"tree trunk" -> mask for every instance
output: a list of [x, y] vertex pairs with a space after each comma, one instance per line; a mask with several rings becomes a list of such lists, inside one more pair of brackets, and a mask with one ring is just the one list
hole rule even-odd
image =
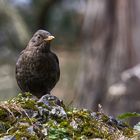
[[77, 91], [76, 89], [77, 97], [76, 103], [81, 107], [85, 107], [90, 109], [97, 110], [99, 104], [105, 105], [108, 100], [108, 88], [113, 84], [121, 80], [121, 73], [125, 70], [132, 67], [135, 63], [134, 45], [133, 40], [132, 33], [134, 26], [134, 22], [132, 17], [134, 9], [134, 1], [130, 0], [87, 0], [87, 10], [85, 14], [81, 41], [82, 50], [81, 67], [79, 73], [79, 79], [77, 83]]

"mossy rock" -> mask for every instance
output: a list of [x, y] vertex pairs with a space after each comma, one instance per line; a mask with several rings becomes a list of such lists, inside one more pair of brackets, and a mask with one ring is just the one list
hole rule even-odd
[[109, 140], [118, 140], [123, 138], [123, 140], [128, 139], [134, 137], [134, 132], [132, 128], [125, 123], [117, 120], [109, 116], [108, 116], [101, 112], [93, 112], [86, 109], [79, 109], [70, 107], [66, 107], [61, 100], [54, 96], [50, 95], [46, 95], [39, 99], [38, 99], [28, 92], [24, 94], [20, 94], [16, 97], [10, 100], [1, 102], [0, 105], [0, 140], [84, 140], [97, 138]]

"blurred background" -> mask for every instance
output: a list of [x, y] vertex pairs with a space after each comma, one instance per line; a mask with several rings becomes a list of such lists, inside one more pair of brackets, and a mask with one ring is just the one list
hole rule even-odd
[[24, 49], [32, 35], [39, 29], [45, 29], [52, 33], [56, 38], [52, 45], [53, 52], [54, 50], [59, 57], [61, 72], [60, 80], [55, 88], [53, 89], [52, 94], [64, 100], [67, 105], [72, 105], [78, 107], [84, 107], [95, 111], [98, 110], [98, 104], [101, 104], [105, 113], [116, 116], [121, 113], [128, 112], [140, 112], [140, 35], [140, 1], [136, 0], [60, 0], [0, 0], [0, 100], [6, 100], [17, 95], [20, 91], [15, 80], [15, 64], [21, 50]]

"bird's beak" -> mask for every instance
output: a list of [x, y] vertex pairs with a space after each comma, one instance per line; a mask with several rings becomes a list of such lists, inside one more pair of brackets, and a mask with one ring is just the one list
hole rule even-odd
[[54, 39], [55, 37], [51, 35], [52, 36], [49, 36], [43, 40], [47, 41], [50, 41]]

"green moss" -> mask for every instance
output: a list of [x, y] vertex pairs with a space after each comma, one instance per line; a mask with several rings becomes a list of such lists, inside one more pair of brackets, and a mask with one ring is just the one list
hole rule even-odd
[[29, 93], [25, 93], [24, 95], [20, 94], [16, 97], [8, 101], [0, 103], [0, 137], [3, 138], [6, 136], [10, 137], [13, 136], [17, 140], [25, 138], [29, 140], [40, 140], [44, 139], [48, 140], [60, 140], [65, 138], [67, 140], [82, 140], [96, 138], [100, 138], [104, 139], [111, 140], [117, 139], [123, 136], [127, 138], [133, 137], [133, 129], [124, 123], [118, 121], [100, 112], [92, 112], [86, 109], [80, 109], [67, 107], [56, 97], [51, 95], [47, 95], [43, 100], [39, 100], [33, 96]]

